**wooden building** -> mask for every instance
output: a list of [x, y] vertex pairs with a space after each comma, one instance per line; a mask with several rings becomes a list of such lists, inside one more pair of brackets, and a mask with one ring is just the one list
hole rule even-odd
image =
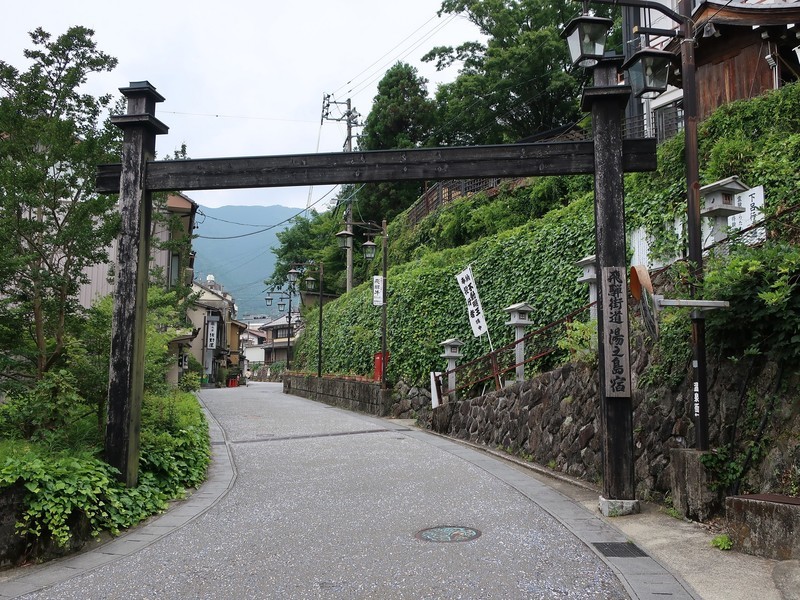
[[[798, 56], [800, 41], [800, 0], [715, 0], [694, 2], [693, 18], [695, 35], [696, 80], [698, 97], [698, 114], [701, 121], [719, 107], [735, 100], [752, 98], [800, 79], [800, 60]], [[675, 87], [653, 99], [642, 100], [645, 129], [660, 140], [676, 134], [682, 127], [682, 91], [680, 87], [679, 68], [676, 62]], [[642, 36], [631, 41], [639, 47], [648, 46], [679, 52], [678, 38], [660, 37], [648, 39]], [[652, 10], [648, 15], [643, 11], [641, 25], [678, 31], [678, 24]], [[661, 0], [667, 7], [677, 10], [677, 2], [673, 0]]]

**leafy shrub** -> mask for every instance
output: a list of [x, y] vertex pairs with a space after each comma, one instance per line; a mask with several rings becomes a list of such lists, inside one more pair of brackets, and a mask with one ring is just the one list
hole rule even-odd
[[721, 534], [714, 537], [711, 542], [711, 546], [719, 549], [725, 551], [727, 551], [733, 548], [733, 542], [727, 534]]
[[183, 496], [185, 486], [197, 486], [203, 480], [210, 457], [210, 448], [205, 418], [193, 394], [176, 393], [167, 397], [148, 395], [143, 402], [140, 470], [138, 486], [129, 489], [119, 481], [117, 472], [91, 452], [54, 452], [40, 443], [32, 442], [0, 445], [0, 487], [10, 486], [20, 482], [26, 489], [23, 513], [17, 525], [17, 532], [26, 537], [33, 546], [40, 540], [51, 539], [63, 547], [70, 541], [70, 526], [78, 514], [87, 518], [93, 536], [104, 530], [116, 533], [165, 508], [169, 499]]
[[99, 445], [101, 438], [94, 419], [94, 411], [77, 392], [75, 378], [66, 370], [48, 371], [30, 390], [17, 393], [0, 405], [0, 436], [10, 439], [28, 440], [51, 447], [55, 451], [71, 448], [84, 448]]
[[199, 391], [201, 384], [201, 378], [199, 374], [193, 371], [186, 371], [181, 376], [179, 383], [179, 388], [181, 391], [188, 392]]
[[705, 293], [707, 297], [727, 300], [731, 303], [728, 309], [712, 312], [707, 319], [710, 343], [725, 356], [741, 357], [751, 349], [783, 359], [797, 360], [800, 356], [800, 257], [800, 248], [780, 242], [767, 241], [762, 247], [733, 247], [728, 255], [717, 257], [709, 262], [709, 269], [705, 279]]
[[596, 364], [598, 356], [597, 353], [598, 346], [597, 339], [597, 320], [593, 319], [588, 322], [574, 321], [567, 323], [566, 328], [566, 335], [561, 339], [557, 341], [558, 348], [569, 351], [572, 362], [581, 361], [591, 364]]

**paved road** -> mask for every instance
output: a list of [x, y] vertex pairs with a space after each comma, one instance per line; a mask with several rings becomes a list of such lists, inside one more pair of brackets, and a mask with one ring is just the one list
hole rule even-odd
[[[378, 598], [553, 599], [693, 598], [687, 587], [649, 557], [610, 558], [592, 542], [610, 542], [613, 549], [626, 548], [624, 536], [591, 513], [520, 470], [483, 453], [399, 423], [351, 413], [281, 393], [278, 384], [252, 384], [248, 387], [203, 391], [200, 395], [211, 416], [215, 461], [211, 479], [197, 494], [159, 519], [89, 553], [41, 567], [20, 578], [0, 582], [0, 599], [28, 592], [27, 599], [102, 599]], [[448, 542], [423, 541], [415, 535], [422, 530], [440, 526], [464, 526], [482, 533], [472, 541]]]

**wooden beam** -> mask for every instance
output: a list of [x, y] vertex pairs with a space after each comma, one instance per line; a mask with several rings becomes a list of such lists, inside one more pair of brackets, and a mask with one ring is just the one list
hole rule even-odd
[[143, 185], [147, 163], [154, 157], [156, 135], [166, 133], [167, 128], [153, 117], [156, 103], [164, 100], [148, 82], [136, 82], [121, 90], [128, 100], [128, 114], [120, 117], [112, 117], [112, 122], [124, 130], [122, 156], [124, 164], [124, 176], [118, 179], [119, 203], [121, 222], [117, 245], [116, 277], [114, 297], [105, 443], [105, 460], [118, 470], [120, 478], [130, 487], [136, 486], [138, 479], [141, 411], [144, 387], [147, 293], [149, 280], [150, 234], [152, 205], [151, 192]]
[[[584, 141], [464, 147], [449, 147], [361, 152], [181, 160], [148, 162], [145, 182], [148, 191], [231, 189], [421, 180], [463, 179], [485, 177], [520, 177], [546, 175], [590, 174], [594, 172], [594, 142]], [[627, 171], [650, 171], [656, 168], [655, 139], [630, 139], [623, 142], [623, 168]], [[98, 166], [96, 190], [101, 193], [119, 193], [121, 164]]]

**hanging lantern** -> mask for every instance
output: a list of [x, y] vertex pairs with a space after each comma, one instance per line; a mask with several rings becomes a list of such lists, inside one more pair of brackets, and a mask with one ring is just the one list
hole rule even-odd
[[343, 230], [335, 234], [338, 240], [340, 249], [348, 249], [352, 247], [352, 239], [354, 235], [351, 231]]
[[666, 91], [671, 68], [676, 56], [669, 52], [652, 49], [646, 49], [636, 52], [621, 68], [627, 70], [633, 96], [641, 98], [654, 98]]
[[560, 36], [566, 39], [573, 64], [582, 67], [593, 67], [604, 57], [606, 37], [609, 30], [613, 23], [611, 19], [583, 15], [570, 21]]
[[377, 245], [371, 239], [361, 245], [364, 253], [364, 257], [368, 260], [372, 260], [375, 258]]

